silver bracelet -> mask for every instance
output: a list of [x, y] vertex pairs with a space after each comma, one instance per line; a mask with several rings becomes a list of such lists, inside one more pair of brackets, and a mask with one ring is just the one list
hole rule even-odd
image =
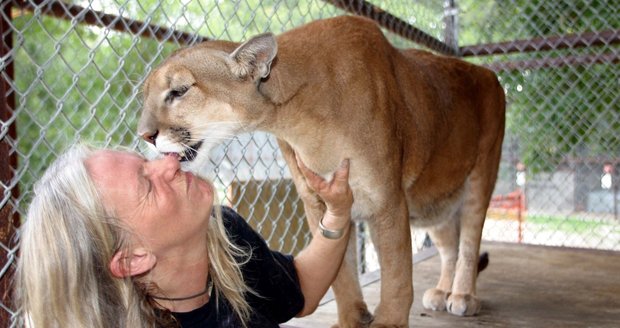
[[336, 230], [332, 230], [328, 229], [324, 226], [322, 222], [323, 218], [321, 218], [319, 222], [318, 228], [321, 233], [325, 238], [330, 239], [339, 239], [343, 236], [344, 232], [344, 228], [342, 229]]

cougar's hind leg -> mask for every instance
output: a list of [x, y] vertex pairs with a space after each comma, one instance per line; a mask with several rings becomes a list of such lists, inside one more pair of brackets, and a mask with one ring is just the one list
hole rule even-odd
[[379, 260], [381, 273], [381, 286], [380, 301], [374, 312], [375, 317], [370, 327], [408, 327], [410, 309], [413, 302], [412, 263], [411, 234], [407, 206], [404, 199], [393, 198], [389, 204], [384, 207], [381, 212], [368, 222], [374, 246]]
[[[498, 126], [498, 134], [489, 133], [486, 137], [481, 139], [481, 153], [468, 180], [468, 187], [460, 218], [459, 251], [454, 280], [451, 294], [448, 298], [447, 311], [453, 314], [463, 316], [476, 315], [482, 307], [476, 293], [476, 282], [478, 274], [479, 254], [482, 232], [487, 210], [496, 180], [499, 167], [503, 137], [503, 119]], [[503, 92], [500, 100], [503, 100]]]
[[[483, 226], [486, 216], [487, 209], [496, 178], [499, 159], [499, 151], [495, 151], [497, 155], [487, 158], [481, 157], [468, 179], [468, 187], [462, 209], [460, 220], [459, 251], [454, 280], [451, 294], [448, 298], [447, 307], [448, 312], [461, 316], [468, 316], [477, 314], [482, 306], [476, 294], [476, 283], [480, 256], [479, 252]], [[501, 147], [501, 139], [497, 140], [496, 148]]]
[[486, 204], [477, 197], [475, 192], [468, 192], [462, 210], [462, 214], [460, 220], [460, 230], [458, 256], [452, 289], [447, 301], [447, 311], [453, 314], [463, 316], [475, 315], [480, 309], [480, 302], [476, 295], [476, 281], [478, 270], [479, 255], [480, 243], [483, 225], [486, 213]]
[[436, 287], [426, 290], [423, 296], [423, 306], [427, 309], [437, 311], [442, 311], [446, 310], [446, 303], [452, 289], [452, 285], [454, 277], [457, 260], [458, 250], [458, 218], [452, 217], [438, 226], [430, 228], [428, 232], [440, 256], [441, 264], [440, 276]]

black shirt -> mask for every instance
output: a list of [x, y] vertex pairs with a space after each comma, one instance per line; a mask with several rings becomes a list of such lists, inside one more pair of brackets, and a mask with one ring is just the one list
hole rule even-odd
[[[278, 324], [289, 320], [301, 311], [304, 305], [304, 301], [292, 256], [270, 250], [263, 238], [237, 213], [228, 207], [222, 207], [222, 214], [224, 225], [231, 242], [245, 249], [251, 249], [251, 259], [241, 267], [242, 274], [246, 284], [256, 292], [259, 296], [248, 293], [245, 297], [252, 309], [252, 314], [248, 323], [248, 327], [255, 328], [277, 328]], [[173, 313], [174, 317], [178, 320], [183, 328], [198, 327], [241, 327], [239, 320], [227, 300], [222, 297], [218, 298], [219, 303], [216, 307], [215, 288], [211, 292], [210, 301], [200, 308], [184, 313]]]

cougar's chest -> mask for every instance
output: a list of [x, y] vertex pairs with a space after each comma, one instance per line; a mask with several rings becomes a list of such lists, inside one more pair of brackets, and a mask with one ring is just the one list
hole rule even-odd
[[354, 199], [354, 203], [352, 207], [352, 219], [357, 221], [361, 221], [366, 220], [374, 216], [373, 200], [371, 195], [363, 191], [353, 189]]
[[352, 218], [357, 221], [367, 220], [375, 215], [377, 210], [381, 203], [380, 196], [377, 192], [377, 189], [368, 187], [368, 181], [365, 180], [364, 177], [357, 174], [354, 170], [350, 175], [350, 185], [352, 189], [354, 200], [352, 208]]

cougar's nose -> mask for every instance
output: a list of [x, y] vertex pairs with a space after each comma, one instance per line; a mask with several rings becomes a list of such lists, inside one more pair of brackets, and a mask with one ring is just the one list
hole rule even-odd
[[154, 145], [156, 145], [156, 139], [158, 135], [159, 131], [157, 130], [153, 132], [155, 133], [147, 132], [141, 135], [142, 138], [146, 141]]

